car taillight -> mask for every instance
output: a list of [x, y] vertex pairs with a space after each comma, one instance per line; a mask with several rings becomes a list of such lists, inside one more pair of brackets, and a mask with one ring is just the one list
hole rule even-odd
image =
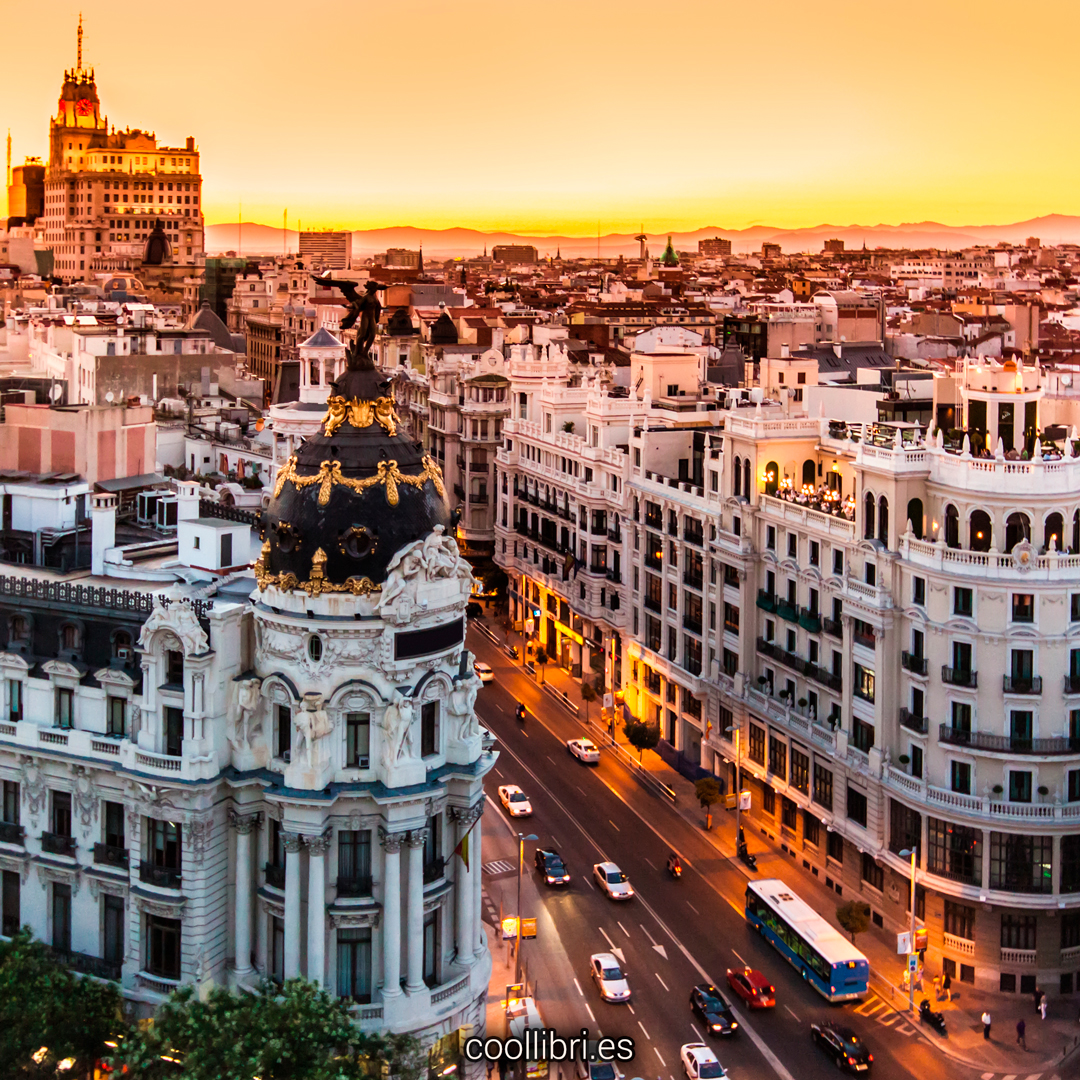
[[847, 1056], [847, 1061], [849, 1065], [853, 1065], [855, 1064], [855, 1060], [851, 1055]]
[[868, 1062], [872, 1062], [873, 1060], [873, 1056], [874, 1055], [870, 1054], [868, 1056]]

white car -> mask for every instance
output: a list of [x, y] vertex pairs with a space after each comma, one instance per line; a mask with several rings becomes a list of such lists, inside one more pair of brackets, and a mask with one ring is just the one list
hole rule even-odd
[[494, 680], [494, 671], [490, 666], [477, 660], [474, 664], [474, 672], [483, 684]]
[[590, 956], [590, 973], [598, 988], [602, 999], [611, 1002], [623, 1002], [630, 1000], [631, 992], [627, 980], [619, 965], [617, 958], [611, 953], [598, 953]]
[[634, 895], [634, 891], [627, 877], [614, 862], [603, 862], [593, 865], [593, 871], [594, 879], [600, 888], [609, 898], [620, 900], [631, 899]]
[[711, 1048], [705, 1044], [699, 1042], [682, 1045], [680, 1052], [681, 1061], [688, 1080], [720, 1080], [728, 1075]]
[[498, 788], [498, 793], [500, 801], [511, 817], [531, 816], [533, 809], [528, 798], [517, 785], [505, 785]]
[[569, 752], [584, 763], [599, 763], [599, 748], [588, 738], [568, 739], [566, 745]]

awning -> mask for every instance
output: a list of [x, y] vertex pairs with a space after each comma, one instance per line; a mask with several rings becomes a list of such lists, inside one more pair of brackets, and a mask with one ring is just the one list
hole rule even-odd
[[95, 490], [111, 493], [124, 492], [166, 483], [165, 477], [156, 473], [152, 473], [95, 482]]

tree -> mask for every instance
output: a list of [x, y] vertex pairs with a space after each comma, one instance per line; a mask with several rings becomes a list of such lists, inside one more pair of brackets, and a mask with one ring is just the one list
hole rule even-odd
[[589, 715], [588, 704], [598, 699], [598, 694], [594, 686], [589, 681], [582, 681], [581, 686], [581, 697], [586, 706], [586, 720], [588, 723]]
[[853, 945], [857, 934], [864, 932], [870, 927], [870, 908], [868, 904], [857, 900], [851, 900], [836, 909], [837, 920], [844, 929], [849, 932]]
[[716, 779], [710, 776], [699, 779], [695, 784], [695, 794], [706, 813], [706, 829], [711, 830], [712, 821], [711, 806], [721, 800], [722, 794], [720, 787]]
[[543, 646], [539, 646], [536, 651], [535, 658], [535, 663], [541, 667], [541, 683], [544, 683], [544, 667], [549, 661], [549, 657], [544, 647]]
[[660, 738], [659, 725], [650, 725], [636, 721], [627, 721], [624, 726], [624, 730], [631, 745], [639, 751], [639, 762], [641, 761], [642, 753], [644, 749], [653, 749], [658, 745]]
[[84, 1076], [107, 1052], [106, 1042], [124, 1036], [128, 1030], [121, 1013], [121, 996], [115, 984], [79, 977], [60, 964], [48, 946], [34, 939], [28, 927], [22, 929], [0, 946], [0, 1076], [52, 1077], [57, 1074], [57, 1063], [74, 1058], [74, 1063], [62, 1072], [70, 1076]]
[[483, 588], [486, 593], [494, 593], [493, 610], [497, 612], [506, 609], [508, 600], [508, 591], [509, 579], [505, 571], [494, 565], [483, 573]]
[[315, 982], [292, 978], [280, 986], [265, 981], [256, 993], [238, 993], [216, 986], [203, 1001], [189, 985], [176, 990], [159, 1010], [152, 1024], [127, 1036], [112, 1059], [112, 1067], [130, 1080], [154, 1080], [177, 1075], [175, 1067], [161, 1056], [180, 1060], [183, 1080], [250, 1080], [254, 1075], [266, 1080], [369, 1080], [385, 1070], [403, 1080], [419, 1080], [422, 1064], [418, 1041], [412, 1036], [361, 1033], [349, 1014], [350, 1001], [332, 997]]

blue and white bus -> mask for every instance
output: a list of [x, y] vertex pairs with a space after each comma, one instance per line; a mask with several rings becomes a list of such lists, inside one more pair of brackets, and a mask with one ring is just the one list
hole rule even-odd
[[836, 929], [804, 902], [783, 882], [777, 879], [750, 882], [747, 887], [745, 917], [827, 1000], [835, 1002], [861, 998], [868, 992], [869, 964], [867, 958]]

